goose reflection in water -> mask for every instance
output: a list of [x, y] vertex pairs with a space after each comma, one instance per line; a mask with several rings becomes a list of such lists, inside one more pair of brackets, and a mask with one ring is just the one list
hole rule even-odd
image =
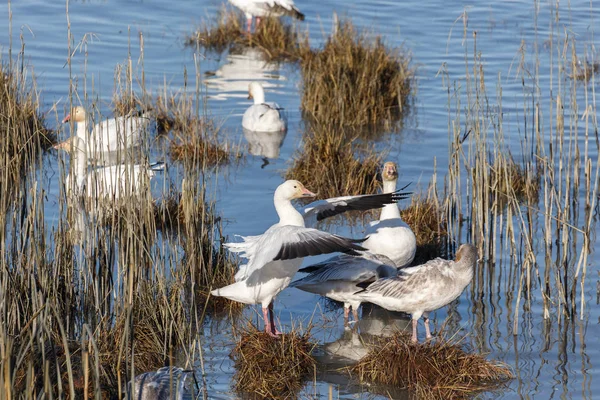
[[267, 132], [257, 132], [248, 130], [244, 128], [243, 130], [244, 136], [248, 143], [248, 150], [251, 155], [262, 157], [264, 162], [261, 168], [263, 168], [269, 164], [269, 159], [275, 159], [279, 157], [281, 147], [286, 136], [287, 131]]

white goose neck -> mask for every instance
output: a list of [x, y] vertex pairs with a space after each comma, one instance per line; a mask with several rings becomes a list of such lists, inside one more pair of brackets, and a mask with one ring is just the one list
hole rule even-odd
[[276, 193], [274, 197], [274, 204], [277, 212], [280, 219], [279, 224], [282, 225], [289, 225], [305, 227], [304, 219], [300, 213], [294, 208], [289, 199], [280, 196]]
[[253, 89], [252, 96], [254, 100], [254, 104], [261, 104], [265, 103], [265, 96], [263, 88], [260, 86], [254, 86]]
[[87, 128], [87, 123], [85, 119], [84, 120], [80, 122], [76, 122], [76, 136], [81, 139], [85, 141], [87, 141], [88, 137]]
[[[388, 204], [384, 206], [381, 212], [380, 216], [380, 220], [400, 218], [400, 212], [398, 207], [396, 203], [391, 203], [393, 204]], [[393, 193], [396, 189], [397, 180], [392, 180], [388, 181], [383, 181], [383, 193]]]
[[[81, 193], [87, 174], [87, 166], [88, 162], [87, 155], [85, 151], [85, 141], [82, 140], [77, 136], [73, 138], [73, 149], [71, 155], [71, 162], [70, 173], [67, 180], [68, 188], [77, 191], [77, 193]], [[69, 187], [74, 183], [75, 187]], [[72, 180], [71, 176], [72, 176], [76, 179]]]

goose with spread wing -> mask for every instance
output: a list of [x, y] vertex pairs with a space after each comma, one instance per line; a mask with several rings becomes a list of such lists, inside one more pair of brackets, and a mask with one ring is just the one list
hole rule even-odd
[[412, 317], [412, 341], [417, 343], [417, 325], [421, 316], [425, 317], [426, 338], [430, 340], [431, 336], [429, 324], [429, 312], [434, 311], [450, 303], [458, 298], [471, 281], [478, 258], [477, 250], [472, 244], [462, 244], [457, 252], [454, 260], [446, 260], [439, 258], [431, 260], [424, 264], [399, 270], [396, 277], [378, 279], [362, 291], [357, 292], [357, 295], [365, 301], [373, 303], [391, 311], [398, 311], [410, 313]]
[[155, 371], [145, 372], [134, 377], [133, 382], [128, 382], [127, 389], [127, 398], [138, 400], [183, 400], [196, 398], [198, 390], [196, 384], [193, 370], [187, 370], [177, 367], [163, 367]]
[[[276, 295], [288, 286], [301, 264], [304, 256], [341, 252], [355, 254], [359, 250], [365, 250], [358, 243], [362, 241], [350, 239], [305, 227], [305, 219], [307, 215], [316, 219], [324, 212], [328, 215], [334, 215], [349, 209], [364, 209], [365, 200], [372, 208], [373, 200], [368, 196], [357, 196], [353, 200], [350, 195], [342, 200], [333, 200], [312, 208], [303, 215], [293, 207], [291, 200], [299, 198], [314, 197], [315, 194], [306, 189], [302, 183], [289, 179], [278, 187], [274, 195], [274, 204], [280, 220], [262, 235], [243, 237], [243, 243], [228, 243], [224, 245], [231, 251], [238, 253], [248, 259], [247, 263], [241, 266], [235, 277], [236, 282], [223, 288], [213, 290], [211, 294], [247, 304], [261, 304], [266, 332], [273, 337], [280, 333], [275, 327], [273, 317], [273, 300]], [[379, 197], [379, 206], [393, 200], [394, 196], [389, 195], [385, 197]]]
[[392, 261], [385, 256], [361, 251], [359, 256], [351, 256], [344, 254], [335, 256], [325, 261], [299, 270], [299, 272], [306, 272], [308, 275], [291, 283], [290, 286], [308, 292], [322, 295], [344, 304], [344, 326], [349, 327], [349, 313], [352, 308], [354, 322], [358, 322], [358, 308], [363, 300], [356, 294], [358, 286], [368, 285], [380, 278], [393, 276], [397, 275], [397, 269]]

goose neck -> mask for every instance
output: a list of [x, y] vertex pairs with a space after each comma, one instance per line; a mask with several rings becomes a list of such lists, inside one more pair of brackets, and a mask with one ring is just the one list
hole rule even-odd
[[279, 196], [275, 196], [274, 200], [274, 204], [277, 212], [280, 219], [279, 224], [282, 225], [289, 225], [300, 226], [304, 227], [304, 219], [300, 213], [294, 208], [289, 199], [277, 197]]

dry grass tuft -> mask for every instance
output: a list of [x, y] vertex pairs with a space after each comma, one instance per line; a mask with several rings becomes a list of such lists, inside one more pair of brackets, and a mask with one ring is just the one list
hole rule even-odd
[[590, 61], [592, 62], [586, 60], [582, 62], [577, 60], [572, 67], [572, 71], [570, 75], [572, 79], [588, 82], [600, 71], [600, 62], [596, 61]]
[[322, 123], [326, 122], [339, 126], [382, 126], [392, 129], [402, 116], [409, 103], [409, 97], [415, 76], [415, 69], [410, 66], [411, 57], [404, 49], [386, 47], [381, 36], [371, 39], [367, 32], [358, 33], [350, 21], [346, 20], [338, 23], [337, 28], [322, 49], [313, 51], [310, 55], [306, 54], [301, 61], [302, 76], [304, 81], [301, 104], [303, 111], [316, 121]]
[[355, 145], [332, 127], [322, 127], [308, 135], [305, 135], [304, 146], [295, 156], [292, 165], [285, 174], [285, 179], [296, 179], [307, 184], [310, 190], [316, 192], [322, 198], [369, 193], [375, 193], [379, 186], [377, 175], [385, 155], [377, 153], [372, 145]]
[[293, 329], [290, 333], [283, 334], [279, 339], [273, 338], [249, 324], [241, 333], [240, 339], [232, 351], [231, 356], [235, 362], [236, 374], [234, 378], [236, 391], [262, 398], [294, 398], [303, 385], [304, 379], [313, 372], [316, 364], [311, 352], [315, 345], [311, 340], [310, 327], [303, 333]]
[[216, 24], [204, 24], [185, 39], [186, 46], [196, 46], [219, 52], [235, 47], [253, 47], [261, 50], [265, 56], [265, 61], [297, 61], [310, 51], [307, 34], [300, 34], [294, 25], [283, 24], [279, 18], [263, 18], [259, 26], [252, 35], [247, 35], [244, 30], [244, 23], [239, 12], [223, 6], [218, 15]]
[[392, 385], [405, 388], [415, 394], [417, 398], [438, 399], [455, 399], [468, 398], [480, 391], [494, 389], [514, 376], [508, 367], [503, 363], [487, 360], [479, 354], [470, 354], [461, 349], [458, 345], [439, 341], [423, 344], [413, 344], [410, 340], [410, 336], [398, 332], [395, 336], [386, 338], [375, 345], [372, 350], [350, 370], [362, 381]]

